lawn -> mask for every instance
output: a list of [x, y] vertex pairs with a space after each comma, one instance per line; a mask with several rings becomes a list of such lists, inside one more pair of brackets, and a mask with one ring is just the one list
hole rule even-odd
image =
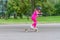
[[[37, 18], [39, 24], [40, 23], [60, 23], [60, 16], [49, 16], [47, 17], [41, 17]], [[15, 19], [11, 18], [7, 20], [3, 19], [0, 19], [0, 24], [7, 24], [20, 23], [32, 23], [32, 20], [31, 19], [27, 20], [26, 18], [20, 19]]]
[[39, 22], [44, 23], [60, 23], [60, 16], [49, 16], [47, 17], [39, 17], [38, 20]]

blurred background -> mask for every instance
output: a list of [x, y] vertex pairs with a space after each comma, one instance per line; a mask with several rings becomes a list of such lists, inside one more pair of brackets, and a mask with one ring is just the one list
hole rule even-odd
[[41, 6], [42, 8], [42, 10], [41, 10], [43, 14], [43, 15], [38, 18], [37, 19], [39, 23], [60, 23], [60, 0], [0, 0], [0, 24], [3, 23], [31, 23], [32, 22], [30, 16], [31, 18], [32, 12], [33, 12], [35, 7], [37, 6]]

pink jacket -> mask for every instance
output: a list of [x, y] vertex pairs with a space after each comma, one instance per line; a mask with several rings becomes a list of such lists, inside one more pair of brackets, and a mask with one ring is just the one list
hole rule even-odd
[[35, 10], [32, 15], [31, 18], [36, 19], [38, 16], [39, 12], [36, 10]]

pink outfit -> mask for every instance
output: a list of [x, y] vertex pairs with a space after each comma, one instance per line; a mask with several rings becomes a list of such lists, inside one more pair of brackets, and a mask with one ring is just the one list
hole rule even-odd
[[31, 18], [34, 23], [31, 25], [35, 28], [36, 28], [37, 22], [36, 18], [37, 18], [39, 13], [36, 9], [33, 13]]

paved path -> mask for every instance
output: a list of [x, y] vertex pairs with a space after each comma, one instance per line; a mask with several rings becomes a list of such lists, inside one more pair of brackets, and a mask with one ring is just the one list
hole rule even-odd
[[24, 32], [24, 28], [29, 28], [31, 24], [3, 24], [5, 25], [1, 24], [0, 25], [0, 40], [60, 40], [60, 24], [38, 24], [38, 27], [40, 32]]

